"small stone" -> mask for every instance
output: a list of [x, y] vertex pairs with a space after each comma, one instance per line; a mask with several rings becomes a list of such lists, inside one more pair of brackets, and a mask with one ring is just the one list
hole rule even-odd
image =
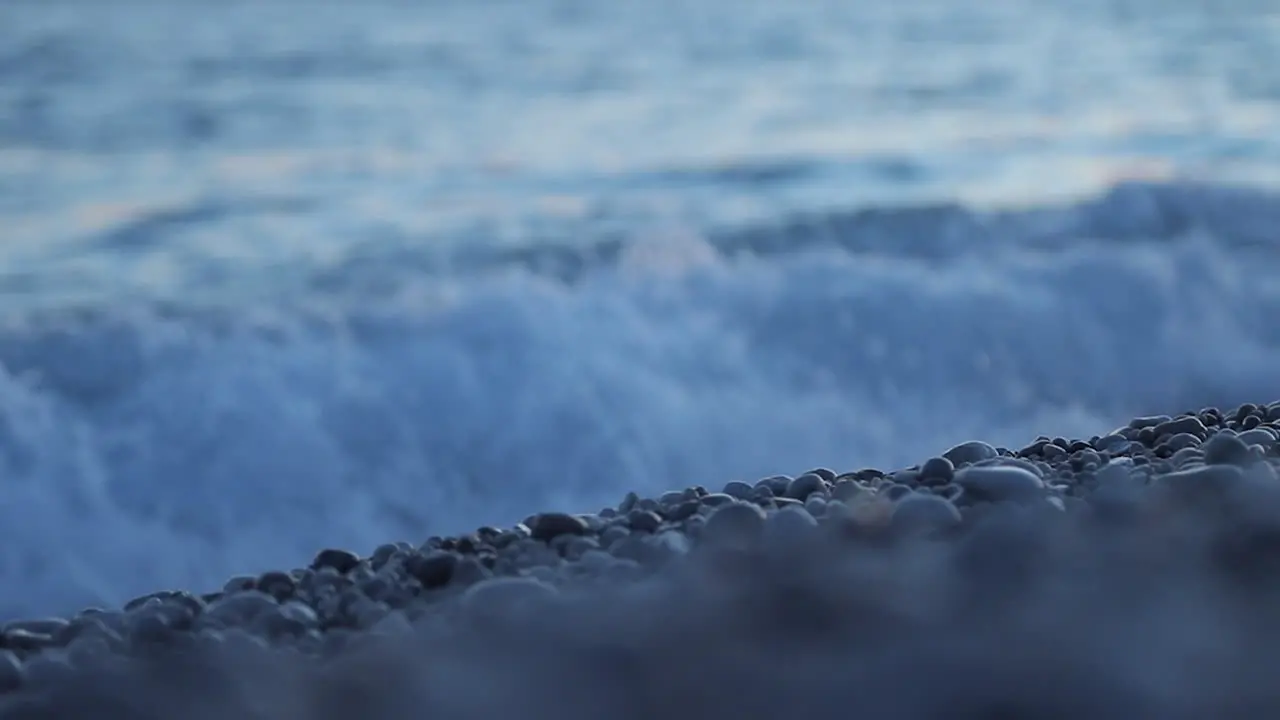
[[445, 586], [450, 582], [458, 565], [460, 560], [458, 555], [443, 551], [436, 551], [425, 555], [421, 554], [415, 554], [407, 557], [403, 565], [405, 571], [419, 582], [425, 589], [432, 589]]
[[657, 531], [661, 527], [663, 520], [658, 514], [650, 511], [645, 511], [635, 510], [627, 515], [627, 524], [630, 530], [638, 532], [645, 532], [652, 533]]
[[663, 494], [659, 500], [660, 504], [664, 506], [675, 506], [680, 504], [685, 500], [684, 493], [680, 491], [670, 491]]
[[535, 517], [530, 528], [532, 538], [545, 542], [559, 536], [569, 534], [582, 535], [588, 532], [588, 524], [580, 518], [564, 513], [543, 513]]
[[753, 545], [760, 539], [764, 531], [765, 513], [756, 505], [745, 503], [736, 503], [718, 508], [708, 517], [701, 536], [705, 540], [713, 544], [740, 547]]
[[1266, 449], [1268, 449], [1277, 443], [1276, 434], [1270, 429], [1263, 427], [1258, 427], [1241, 433], [1237, 436], [1239, 440], [1247, 445], [1259, 445]]
[[1157, 415], [1153, 416], [1138, 417], [1131, 420], [1128, 425], [1129, 428], [1140, 430], [1157, 426], [1170, 420], [1170, 417], [1166, 415]]
[[936, 495], [917, 493], [912, 493], [894, 505], [890, 520], [891, 528], [910, 533], [924, 532], [925, 533], [949, 529], [958, 526], [962, 520], [961, 512], [952, 502]]
[[623, 500], [619, 504], [617, 509], [621, 513], [626, 513], [632, 511], [638, 503], [640, 499], [638, 495], [633, 491], [627, 493]]
[[553, 586], [545, 582], [527, 577], [504, 577], [488, 579], [477, 583], [468, 589], [462, 596], [463, 605], [470, 611], [479, 613], [488, 618], [494, 618], [525, 609], [531, 605], [535, 606], [554, 601], [559, 594]]
[[1192, 435], [1199, 439], [1205, 438], [1208, 432], [1204, 424], [1198, 417], [1189, 415], [1170, 420], [1159, 424], [1154, 427], [1156, 437], [1180, 435], [1184, 433]]
[[1193, 504], [1201, 500], [1220, 497], [1240, 487], [1244, 481], [1244, 475], [1240, 468], [1228, 465], [1208, 465], [1155, 476], [1153, 485], [1177, 498]]
[[998, 457], [996, 449], [989, 444], [979, 441], [969, 441], [955, 446], [943, 453], [943, 457], [951, 462], [955, 467], [959, 467]]
[[812, 517], [819, 518], [825, 515], [827, 507], [827, 501], [822, 496], [814, 495], [808, 498], [804, 504], [804, 508]]
[[919, 470], [920, 481], [925, 484], [945, 484], [950, 482], [954, 475], [955, 468], [951, 461], [944, 457], [934, 457], [926, 461]]
[[1094, 448], [1098, 450], [1110, 452], [1118, 452], [1128, 447], [1130, 440], [1122, 435], [1116, 434], [1111, 434], [1101, 437], [1093, 443]]
[[846, 479], [835, 482], [831, 494], [832, 498], [844, 502], [848, 502], [868, 491], [857, 481]]
[[1187, 448], [1199, 447], [1201, 440], [1199, 436], [1189, 433], [1178, 433], [1170, 437], [1161, 444], [1175, 452]]
[[226, 596], [210, 605], [201, 617], [202, 624], [222, 625], [227, 627], [246, 625], [264, 613], [274, 612], [279, 607], [274, 597], [254, 589]]
[[1035, 474], [1021, 467], [1007, 466], [966, 467], [956, 473], [954, 482], [976, 498], [991, 501], [1019, 501], [1042, 497], [1044, 490], [1043, 480]]
[[807, 473], [796, 478], [789, 483], [783, 496], [804, 502], [811, 494], [826, 491], [826, 482], [819, 474]]
[[318, 553], [311, 565], [311, 569], [316, 570], [327, 567], [332, 568], [341, 574], [346, 574], [359, 565], [360, 559], [356, 554], [340, 549], [326, 549]]
[[609, 548], [619, 541], [630, 536], [630, 532], [627, 527], [615, 524], [608, 527], [600, 534], [600, 543], [603, 548]]
[[287, 573], [276, 571], [271, 571], [259, 576], [256, 582], [257, 589], [274, 597], [279, 601], [285, 600], [292, 596], [296, 589], [296, 582], [292, 576]]
[[775, 496], [781, 497], [785, 495], [793, 479], [785, 475], [777, 475], [762, 479], [756, 483], [756, 488], [765, 487]]
[[700, 505], [697, 500], [688, 500], [668, 509], [664, 514], [667, 520], [673, 522], [679, 522], [691, 517], [698, 512]]
[[806, 542], [813, 537], [813, 531], [818, 527], [818, 523], [809, 513], [799, 506], [790, 506], [766, 517], [763, 532], [763, 537], [766, 544], [772, 547], [787, 548]]
[[740, 481], [731, 481], [724, 486], [723, 493], [739, 500], [748, 500], [752, 497], [753, 488], [750, 484]]
[[[725, 493], [711, 493], [700, 498], [699, 502], [704, 506], [713, 507], [718, 507], [722, 505], [729, 504], [736, 501], [736, 497]], [[750, 489], [748, 485], [748, 493]]]
[[1248, 444], [1236, 436], [1228, 433], [1217, 433], [1206, 442], [1203, 447], [1205, 463], [1212, 465], [1231, 465], [1244, 466], [1249, 464], [1254, 460]]

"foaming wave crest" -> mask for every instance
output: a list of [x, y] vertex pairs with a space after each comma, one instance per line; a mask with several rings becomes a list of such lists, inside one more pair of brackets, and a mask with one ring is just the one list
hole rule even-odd
[[[324, 545], [367, 550], [383, 542], [515, 521], [538, 509], [587, 510], [616, 501], [623, 493], [743, 479], [815, 466], [904, 466], [972, 436], [1014, 445], [1041, 433], [1093, 435], [1131, 415], [1279, 396], [1274, 247], [1237, 239], [1280, 205], [1258, 196], [1239, 205], [1256, 213], [1195, 211], [1225, 190], [1179, 190], [1189, 198], [1176, 225], [1155, 224], [1152, 204], [1117, 196], [1068, 208], [996, 215], [964, 213], [968, 228], [940, 253], [869, 250], [837, 223], [830, 242], [768, 252], [727, 251], [723, 238], [684, 241], [677, 263], [627, 252], [568, 283], [515, 266], [414, 280], [391, 261], [377, 270], [418, 291], [379, 301], [300, 299], [263, 310], [120, 305], [88, 312], [44, 311], [13, 318], [0, 335], [0, 583], [0, 617], [68, 611], [165, 587], [212, 588], [233, 574], [299, 564]], [[942, 231], [926, 222], [902, 226], [904, 246]]]

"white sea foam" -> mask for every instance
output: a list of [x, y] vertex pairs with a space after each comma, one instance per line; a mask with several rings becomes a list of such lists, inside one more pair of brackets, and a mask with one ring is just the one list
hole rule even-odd
[[[724, 257], [732, 238], [682, 239], [676, 255], [653, 249], [596, 266], [569, 283], [532, 273], [519, 264], [467, 274], [425, 277], [391, 262], [362, 264], [402, 288], [392, 299], [331, 301], [323, 313], [312, 295], [265, 310], [120, 306], [81, 312], [16, 314], [0, 336], [0, 616], [47, 614], [90, 604], [114, 604], [163, 586], [211, 590], [231, 575], [305, 563], [318, 548], [337, 545], [366, 552], [383, 542], [515, 521], [542, 509], [592, 511], [631, 490], [649, 491], [829, 467], [902, 466], [974, 436], [1015, 446], [1041, 433], [1095, 435], [1133, 414], [1280, 397], [1277, 258], [1257, 224], [1280, 206], [1276, 199], [1224, 190], [1148, 186], [1063, 210], [969, 217], [971, 227], [939, 256], [911, 240], [943, 232], [928, 222], [903, 224], [901, 253], [837, 232], [834, 245]], [[1235, 198], [1234, 212], [1209, 211], [1213, 198]], [[1047, 226], [1076, 233], [1056, 242]]]

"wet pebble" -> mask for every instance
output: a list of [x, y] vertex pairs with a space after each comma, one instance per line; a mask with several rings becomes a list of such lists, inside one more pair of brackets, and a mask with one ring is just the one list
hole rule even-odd
[[568, 534], [581, 535], [589, 531], [588, 524], [580, 518], [566, 513], [545, 513], [535, 516], [530, 527], [531, 535], [535, 540], [548, 541], [559, 536]]
[[1044, 484], [1041, 478], [1023, 467], [1007, 466], [977, 466], [965, 468], [955, 474], [955, 483], [976, 498], [991, 501], [1016, 501], [1042, 497], [1044, 490]]

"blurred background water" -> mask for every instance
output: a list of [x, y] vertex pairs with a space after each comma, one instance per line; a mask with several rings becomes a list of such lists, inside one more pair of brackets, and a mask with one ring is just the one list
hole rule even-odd
[[624, 494], [829, 467], [902, 466], [975, 436], [1015, 446], [1041, 433], [1095, 435], [1133, 415], [1280, 397], [1280, 283], [1280, 4], [1269, 0], [1015, 0], [978, 4], [952, 0], [731, 2], [521, 0], [320, 2], [13, 0], [0, 6], [0, 618], [116, 603], [158, 587], [213, 588], [229, 575], [300, 564], [325, 545], [368, 551], [380, 543], [515, 521], [538, 509], [593, 510]]

